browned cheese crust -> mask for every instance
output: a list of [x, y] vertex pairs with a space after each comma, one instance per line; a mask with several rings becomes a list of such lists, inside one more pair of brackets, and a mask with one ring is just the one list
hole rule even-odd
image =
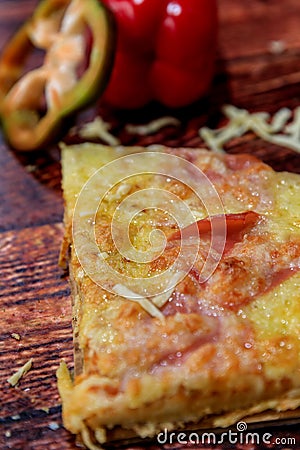
[[[81, 434], [89, 448], [106, 440], [105, 430], [117, 427], [132, 429], [141, 436], [152, 435], [166, 426], [174, 427], [213, 416], [213, 426], [226, 426], [246, 415], [268, 410], [281, 411], [300, 407], [300, 177], [294, 174], [274, 172], [271, 168], [254, 158], [246, 155], [221, 155], [198, 149], [159, 149], [185, 159], [201, 169], [216, 188], [227, 215], [254, 211], [258, 219], [241, 234], [228, 235], [225, 249], [213, 274], [202, 284], [199, 277], [209, 250], [209, 239], [204, 236], [201, 240], [198, 254], [191, 270], [169, 293], [168, 297], [154, 313], [122, 293], [119, 286], [118, 294], [99, 285], [86, 273], [73, 244], [72, 219], [77, 198], [82, 186], [96, 170], [108, 162], [125, 155], [149, 151], [141, 148], [113, 148], [89, 144], [63, 148], [63, 183], [65, 203], [65, 249], [69, 246], [75, 322], [76, 350], [75, 379], [71, 381], [63, 364], [58, 372], [60, 393], [62, 397], [64, 425], [73, 433]], [[143, 264], [130, 261], [118, 252], [112, 238], [110, 226], [115, 209], [127, 196], [150, 186], [154, 177], [137, 175], [127, 180], [125, 189], [115, 188], [97, 213], [94, 223], [96, 240], [107, 263], [124, 275], [148, 278], [171, 266], [178, 253], [178, 242], [171, 237], [179, 228], [169, 221], [166, 212], [153, 209], [146, 210], [136, 216], [128, 231], [137, 249], [147, 244], [151, 230], [159, 228], [169, 239], [165, 251], [149, 263]], [[206, 217], [204, 205], [197, 201], [192, 190], [175, 180], [167, 180], [167, 174], [158, 177], [159, 187], [187, 202], [197, 221]], [[85, 256], [90, 263], [94, 257], [87, 246]], [[93, 430], [93, 440], [89, 437], [88, 430]]]

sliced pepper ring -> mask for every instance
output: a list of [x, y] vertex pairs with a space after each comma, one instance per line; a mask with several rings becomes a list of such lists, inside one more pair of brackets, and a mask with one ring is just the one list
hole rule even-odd
[[[19, 150], [34, 150], [59, 139], [65, 119], [96, 100], [105, 89], [112, 69], [115, 44], [114, 22], [112, 16], [98, 0], [44, 0], [36, 9], [32, 16], [11, 39], [5, 48], [0, 59], [0, 115], [5, 136], [11, 146]], [[42, 48], [45, 52], [45, 58], [42, 66], [31, 71], [24, 71], [27, 61], [34, 48]], [[87, 66], [81, 76], [78, 72], [85, 61], [89, 43], [91, 47]]]

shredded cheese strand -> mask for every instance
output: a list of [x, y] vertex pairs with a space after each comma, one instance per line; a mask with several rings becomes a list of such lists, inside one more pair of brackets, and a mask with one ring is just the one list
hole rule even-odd
[[7, 380], [10, 385], [14, 387], [16, 386], [22, 377], [26, 375], [31, 368], [32, 367], [33, 359], [31, 358], [15, 373]]
[[152, 316], [158, 318], [163, 321], [166, 320], [164, 316], [158, 308], [148, 299], [132, 291], [125, 286], [121, 284], [117, 284], [112, 289], [114, 293], [129, 300], [137, 303], [147, 312]]
[[98, 138], [109, 145], [112, 146], [120, 145], [120, 140], [109, 132], [111, 125], [103, 120], [99, 115], [94, 120], [83, 125], [79, 131], [78, 135], [84, 139], [93, 139]]
[[[216, 152], [223, 153], [225, 144], [232, 139], [241, 136], [247, 132], [251, 131], [264, 140], [268, 142], [289, 148], [300, 153], [300, 106], [294, 110], [294, 117], [292, 122], [288, 124], [288, 122], [292, 116], [292, 111], [288, 108], [282, 108], [276, 112], [272, 118], [267, 112], [261, 112], [251, 113], [244, 109], [240, 109], [232, 105], [225, 105], [222, 109], [224, 114], [229, 120], [225, 126], [215, 130], [205, 127], [199, 128], [199, 134], [206, 143], [210, 149]], [[278, 132], [283, 131], [283, 133]]]
[[90, 433], [86, 426], [83, 425], [82, 429], [81, 430], [81, 434], [82, 440], [85, 446], [90, 450], [103, 450], [103, 448], [93, 443], [91, 438]]
[[166, 116], [150, 121], [149, 123], [141, 125], [137, 125], [131, 124], [126, 125], [125, 129], [128, 133], [133, 134], [137, 134], [142, 136], [146, 136], [157, 132], [163, 128], [167, 127], [168, 126], [180, 126], [180, 122], [177, 118], [170, 116]]

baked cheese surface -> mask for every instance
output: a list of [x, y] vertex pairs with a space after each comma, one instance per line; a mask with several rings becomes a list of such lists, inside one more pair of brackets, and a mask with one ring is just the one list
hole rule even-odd
[[65, 204], [65, 248], [70, 247], [69, 263], [73, 296], [76, 349], [74, 382], [69, 379], [63, 365], [58, 372], [60, 393], [62, 397], [64, 425], [73, 433], [81, 433], [86, 444], [91, 446], [105, 441], [105, 430], [118, 426], [132, 429], [141, 436], [152, 435], [165, 426], [173, 427], [212, 416], [214, 425], [228, 425], [246, 415], [270, 409], [280, 411], [298, 408], [300, 402], [300, 176], [289, 173], [277, 173], [260, 161], [248, 155], [221, 155], [199, 149], [174, 149], [114, 148], [90, 144], [62, 148], [63, 185]]

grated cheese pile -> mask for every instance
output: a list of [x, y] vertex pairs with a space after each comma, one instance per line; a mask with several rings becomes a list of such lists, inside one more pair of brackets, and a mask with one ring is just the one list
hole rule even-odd
[[[286, 147], [300, 153], [300, 107], [297, 107], [293, 113], [289, 108], [282, 108], [271, 117], [269, 113], [261, 112], [251, 113], [244, 109], [240, 109], [231, 105], [225, 105], [223, 108], [223, 113], [230, 120], [225, 126], [214, 130], [204, 127], [200, 128], [199, 133], [202, 138], [213, 151], [220, 152], [224, 152], [223, 146], [232, 139], [241, 136], [247, 132], [251, 131], [264, 140], [273, 144]], [[289, 122], [292, 117], [293, 121]]]
[[[200, 136], [211, 150], [220, 153], [224, 152], [224, 145], [232, 139], [239, 137], [250, 131], [262, 139], [273, 144], [289, 148], [300, 153], [300, 107], [296, 107], [294, 111], [288, 108], [282, 108], [276, 112], [273, 116], [266, 112], [259, 112], [251, 113], [245, 109], [240, 109], [232, 105], [224, 105], [222, 111], [228, 120], [226, 125], [217, 129], [211, 129], [207, 127], [202, 127], [198, 130]], [[105, 143], [112, 146], [116, 146], [121, 144], [120, 140], [110, 132], [111, 124], [107, 123], [98, 115], [94, 120], [83, 125], [79, 131], [79, 136], [85, 139], [100, 139]], [[142, 125], [126, 124], [125, 129], [128, 133], [143, 136], [154, 134], [164, 127], [171, 126], [180, 126], [180, 122], [177, 118], [170, 116], [164, 116]]]

